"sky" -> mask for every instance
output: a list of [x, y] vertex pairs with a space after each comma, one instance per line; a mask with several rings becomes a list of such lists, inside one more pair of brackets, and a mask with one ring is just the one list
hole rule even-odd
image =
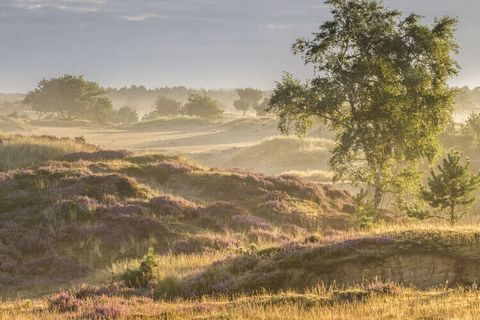
[[[293, 56], [290, 50], [292, 42], [299, 37], [308, 37], [331, 15], [323, 0], [0, 0], [0, 92], [25, 92], [32, 89], [40, 79], [53, 77], [68, 73], [80, 74], [107, 87], [142, 85], [150, 88], [181, 85], [197, 88], [229, 88], [244, 87], [273, 88], [275, 81], [280, 79], [283, 71], [288, 71], [301, 78], [308, 77], [310, 68], [303, 65], [300, 57]], [[387, 6], [409, 13], [413, 11], [426, 16], [425, 21], [430, 23], [435, 16], [451, 15], [461, 19], [456, 36], [462, 52], [456, 57], [463, 70], [451, 83], [458, 86], [480, 86], [480, 0], [384, 0]]]

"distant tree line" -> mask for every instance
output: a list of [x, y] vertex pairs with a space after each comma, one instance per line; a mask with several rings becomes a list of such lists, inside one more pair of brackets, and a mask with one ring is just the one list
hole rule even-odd
[[213, 119], [221, 117], [223, 110], [219, 107], [219, 103], [204, 93], [202, 94], [190, 94], [186, 103], [182, 105], [179, 101], [161, 96], [155, 100], [154, 109], [149, 113], [144, 116], [143, 120], [152, 120], [160, 117], [164, 117], [181, 115], [194, 116], [202, 118]]
[[[154, 101], [153, 109], [142, 118], [146, 120], [151, 120], [159, 117], [181, 115], [194, 116], [204, 118], [218, 118], [223, 114], [222, 103], [210, 96], [210, 95], [234, 98], [235, 94], [238, 98], [233, 103], [234, 107], [244, 114], [250, 109], [256, 111], [257, 115], [263, 115], [268, 105], [268, 98], [264, 98], [266, 93], [260, 90], [251, 88], [232, 90], [195, 90], [182, 87], [153, 89], [149, 90], [143, 86], [134, 86], [119, 89], [103, 88], [97, 83], [86, 80], [83, 76], [71, 75], [66, 75], [56, 78], [44, 79], [39, 82], [36, 88], [28, 93], [23, 100], [23, 104], [30, 106], [32, 110], [37, 112], [45, 117], [50, 117], [54, 116], [68, 120], [77, 119], [88, 120], [100, 124], [114, 123], [129, 124], [139, 121], [139, 116], [136, 109], [133, 97], [142, 98], [152, 95], [157, 95]], [[113, 108], [112, 96], [117, 98], [122, 95], [125, 100], [122, 107], [117, 110]], [[171, 96], [180, 97], [177, 99], [171, 98]], [[158, 95], [159, 91], [166, 95]]]
[[[36, 88], [28, 93], [23, 100], [23, 104], [28, 106], [43, 117], [56, 117], [67, 120], [78, 119], [87, 120], [99, 124], [115, 123], [122, 124], [131, 124], [139, 121], [139, 116], [137, 112], [132, 106], [126, 105], [116, 110], [107, 94], [107, 90], [101, 87], [97, 83], [86, 80], [83, 76], [71, 75], [66, 75], [56, 78], [44, 79], [39, 82]], [[191, 93], [185, 103], [162, 96], [156, 98], [153, 110], [143, 118], [149, 120], [164, 116], [185, 115], [213, 119], [221, 117], [223, 111], [220, 107], [220, 103], [204, 93]], [[255, 106], [249, 102], [249, 107]], [[142, 91], [147, 89], [135, 89]]]
[[456, 93], [455, 100], [456, 111], [461, 112], [465, 112], [480, 111], [480, 86], [472, 89], [466, 86], [456, 89]]

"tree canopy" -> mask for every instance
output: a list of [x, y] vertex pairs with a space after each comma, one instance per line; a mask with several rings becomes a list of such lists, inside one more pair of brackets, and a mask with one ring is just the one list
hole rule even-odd
[[176, 115], [180, 113], [181, 108], [181, 104], [179, 101], [161, 96], [159, 96], [155, 101], [155, 109], [154, 111], [156, 115], [161, 116], [165, 116]]
[[221, 116], [223, 112], [219, 107], [217, 102], [211, 98], [204, 94], [193, 94], [189, 96], [188, 101], [183, 108], [183, 113], [187, 115], [200, 117], [203, 118], [217, 118]]
[[419, 210], [417, 206], [416, 210], [409, 209], [408, 213], [412, 216], [419, 218], [427, 218], [432, 217], [443, 218], [442, 214], [447, 213], [449, 221], [453, 224], [461, 217], [463, 212], [458, 211], [458, 207], [468, 207], [474, 202], [475, 198], [474, 192], [480, 185], [480, 172], [475, 175], [470, 173], [468, 158], [464, 164], [461, 163], [461, 154], [458, 152], [450, 152], [443, 160], [441, 165], [437, 167], [438, 174], [432, 169], [431, 175], [428, 179], [428, 188], [423, 188], [421, 192], [422, 199], [428, 203], [431, 207], [439, 210], [439, 213], [431, 213], [430, 210]]
[[36, 88], [28, 93], [24, 99], [24, 103], [29, 104], [33, 110], [42, 113], [57, 113], [64, 117], [72, 118], [76, 117], [81, 118], [94, 118], [100, 122], [104, 122], [109, 113], [113, 110], [112, 103], [105, 95], [106, 91], [97, 84], [97, 83], [85, 80], [83, 76], [69, 75], [65, 75], [57, 78], [44, 79], [39, 82]]
[[402, 191], [417, 177], [415, 168], [420, 159], [432, 160], [439, 150], [438, 136], [450, 122], [453, 109], [454, 90], [448, 87], [447, 81], [458, 72], [458, 66], [451, 55], [458, 50], [454, 39], [455, 19], [450, 17], [439, 18], [430, 26], [422, 24], [420, 15], [412, 14], [404, 17], [401, 12], [384, 7], [380, 0], [328, 0], [333, 18], [322, 24], [311, 40], [298, 39], [292, 47], [294, 53], [302, 55], [305, 63], [313, 67], [314, 75], [312, 80], [302, 82], [287, 74], [278, 82], [270, 101], [270, 110], [276, 112], [280, 120], [279, 129], [286, 134], [292, 130], [303, 136], [316, 119], [326, 122], [336, 134], [336, 144], [332, 151], [330, 165], [335, 174], [334, 179], [366, 184], [372, 192], [376, 208], [380, 206], [384, 193]]
[[263, 95], [263, 91], [251, 88], [245, 88], [243, 89], [237, 89], [236, 91], [240, 98], [239, 100], [235, 100], [233, 104], [236, 110], [242, 111], [244, 116], [247, 110], [251, 108], [256, 110]]

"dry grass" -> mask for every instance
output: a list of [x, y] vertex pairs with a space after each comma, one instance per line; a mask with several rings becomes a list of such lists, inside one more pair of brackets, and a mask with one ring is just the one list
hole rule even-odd
[[289, 171], [282, 172], [281, 175], [290, 175], [300, 177], [307, 180], [317, 182], [331, 182], [333, 177], [333, 173], [329, 171], [323, 170], [287, 170]]
[[333, 143], [331, 140], [320, 138], [299, 138], [291, 136], [277, 136], [264, 139], [257, 143], [250, 146], [233, 148], [229, 150], [192, 155], [193, 158], [207, 165], [225, 168], [230, 168], [234, 167], [243, 168], [270, 175], [278, 175], [289, 171], [301, 176], [310, 177], [315, 181], [325, 181], [328, 176], [328, 160]]
[[340, 299], [338, 297], [348, 297], [363, 292], [363, 288], [350, 288], [344, 291], [320, 288], [311, 292], [302, 294], [294, 292], [271, 294], [266, 292], [251, 296], [221, 297], [206, 297], [196, 300], [154, 301], [150, 299], [130, 299], [101, 297], [83, 300], [79, 309], [73, 312], [60, 313], [48, 310], [47, 300], [23, 300], [5, 301], [0, 304], [0, 319], [48, 319], [79, 318], [92, 310], [106, 306], [124, 312], [117, 318], [161, 318], [177, 320], [184, 319], [233, 319], [237, 320], [256, 319], [343, 319], [347, 320], [374, 319], [477, 319], [480, 311], [480, 292], [474, 290], [458, 289], [453, 290], [441, 289], [421, 291], [404, 287], [394, 294], [372, 294], [358, 300]]
[[0, 171], [5, 171], [13, 169], [28, 167], [37, 165], [48, 160], [55, 160], [59, 159], [67, 154], [77, 152], [92, 152], [98, 150], [97, 147], [83, 142], [79, 140], [64, 138], [58, 138], [47, 136], [26, 136], [14, 135], [12, 136], [0, 136], [1, 143], [0, 144]]

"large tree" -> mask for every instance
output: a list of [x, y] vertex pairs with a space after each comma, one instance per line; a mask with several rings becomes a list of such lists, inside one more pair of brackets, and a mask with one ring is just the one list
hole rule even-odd
[[314, 79], [302, 83], [287, 73], [277, 85], [270, 102], [270, 110], [276, 112], [280, 120], [279, 127], [285, 134], [292, 130], [303, 136], [317, 118], [327, 123], [336, 134], [336, 144], [332, 151], [330, 165], [335, 174], [335, 179], [348, 180], [355, 184], [364, 183], [371, 189], [376, 209], [380, 206], [385, 192], [399, 192], [416, 177], [415, 170], [417, 162], [422, 159], [432, 160], [438, 151], [438, 136], [451, 120], [454, 92], [447, 84], [448, 79], [458, 72], [458, 65], [450, 56], [458, 50], [454, 38], [455, 19], [449, 17], [437, 18], [431, 27], [421, 23], [421, 17], [415, 14], [404, 17], [400, 12], [384, 7], [380, 0], [328, 0], [333, 19], [322, 24], [312, 40], [298, 39], [293, 46], [293, 53], [302, 55], [306, 64], [313, 67]]
[[251, 108], [256, 110], [263, 95], [262, 91], [257, 89], [249, 88], [245, 88], [243, 89], [237, 89], [236, 91], [239, 96], [240, 100], [235, 100], [233, 106], [234, 104], [235, 109], [240, 110], [238, 111], [243, 111], [243, 116], [245, 116], [246, 111]]
[[24, 99], [24, 103], [31, 105], [32, 109], [41, 113], [57, 113], [64, 117], [69, 118], [79, 117], [80, 118], [90, 118], [95, 115], [99, 114], [103, 117], [98, 121], [103, 122], [105, 117], [112, 111], [111, 101], [105, 97], [105, 90], [98, 85], [97, 83], [85, 80], [83, 76], [69, 75], [65, 75], [58, 78], [46, 79], [41, 80], [33, 91], [29, 92]]

